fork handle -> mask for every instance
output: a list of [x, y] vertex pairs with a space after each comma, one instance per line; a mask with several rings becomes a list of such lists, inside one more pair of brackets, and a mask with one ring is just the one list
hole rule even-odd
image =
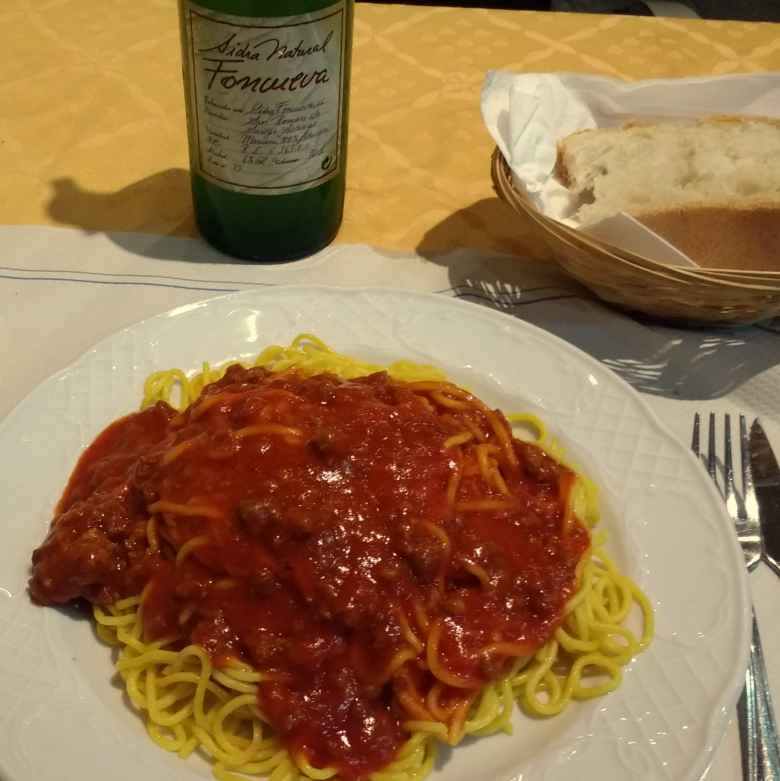
[[743, 760], [743, 778], [747, 781], [780, 781], [780, 747], [778, 743], [778, 735], [761, 641], [754, 612], [750, 656], [750, 662], [746, 675], [745, 689], [738, 704], [738, 713]]

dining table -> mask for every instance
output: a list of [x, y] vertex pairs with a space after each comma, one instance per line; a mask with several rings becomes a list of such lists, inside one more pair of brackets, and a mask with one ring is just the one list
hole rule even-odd
[[[312, 257], [288, 263], [255, 264], [222, 255], [199, 238], [191, 203], [177, 8], [170, 0], [4, 0], [0, 13], [0, 95], [5, 108], [0, 114], [0, 419], [35, 387], [108, 335], [146, 317], [229, 292], [289, 284], [389, 287], [456, 297], [499, 310], [545, 330], [589, 354], [631, 384], [674, 436], [689, 444], [694, 412], [760, 418], [776, 452], [780, 454], [780, 319], [743, 327], [681, 327], [611, 308], [564, 274], [542, 239], [495, 195], [490, 176], [491, 141], [480, 114], [480, 92], [488, 71], [594, 73], [627, 80], [780, 71], [780, 26], [774, 24], [357, 2], [355, 10], [346, 200], [343, 224], [333, 244]], [[775, 702], [780, 705], [780, 580], [762, 563], [749, 577]], [[706, 776], [711, 781], [741, 778], [741, 753], [735, 713]]]

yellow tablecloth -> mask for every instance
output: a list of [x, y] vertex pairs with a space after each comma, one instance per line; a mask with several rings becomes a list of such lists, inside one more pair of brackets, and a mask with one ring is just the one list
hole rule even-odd
[[[359, 4], [356, 17], [346, 217], [338, 239], [427, 254], [462, 246], [539, 254], [543, 250], [519, 231], [513, 216], [493, 195], [488, 167], [492, 143], [482, 124], [478, 99], [486, 70], [496, 68], [520, 71], [580, 70], [627, 78], [780, 70], [780, 25], [388, 5]], [[26, 0], [4, 0], [0, 16], [0, 48], [3, 52], [0, 93], [4, 110], [0, 115], [0, 223], [69, 225], [97, 231], [120, 230], [183, 235], [195, 234], [188, 184], [187, 157], [176, 8], [172, 0], [51, 0], [34, 4]]]
[[[629, 78], [780, 70], [780, 26], [359, 4], [357, 9], [346, 217], [338, 241], [430, 254], [460, 247], [474, 247], [451, 264], [426, 263], [414, 257], [388, 259], [364, 248], [337, 247], [310, 262], [270, 266], [217, 264], [219, 256], [197, 242], [112, 233], [122, 231], [187, 236], [195, 234], [189, 191], [177, 17], [173, 0], [0, 0], [0, 264], [0, 355], [4, 357], [0, 418], [48, 374], [65, 366], [101, 338], [140, 319], [223, 292], [284, 283], [371, 284], [453, 294], [492, 305], [558, 335], [606, 363], [641, 390], [659, 418], [686, 440], [694, 410], [762, 417], [777, 451], [780, 434], [778, 337], [769, 330], [681, 332], [647, 326], [583, 298], [560, 272], [544, 264], [490, 258], [490, 250], [538, 255], [544, 251], [524, 234], [517, 217], [494, 196], [488, 172], [492, 142], [482, 124], [478, 99], [486, 70], [497, 68], [531, 71], [585, 71]], [[777, 581], [765, 566], [750, 578], [777, 704], [780, 700], [780, 623], [776, 621]], [[645, 691], [636, 710], [637, 734], [675, 754], [691, 756], [691, 735], [664, 731], [657, 708], [690, 709], [691, 703], [659, 701], [646, 715], [641, 712]], [[736, 726], [731, 726], [708, 775], [712, 781], [740, 778], [740, 748]], [[62, 425], [74, 425], [89, 403], [89, 393], [76, 393]], [[85, 238], [76, 231], [8, 228], [8, 224], [73, 226], [99, 234]], [[658, 608], [660, 633], [672, 626], [663, 618], [674, 598]], [[640, 763], [652, 777], [666, 777], [661, 768]], [[676, 642], [674, 635], [660, 635], [658, 647]], [[58, 746], [47, 738], [36, 751], [47, 751]], [[22, 719], [31, 736], [38, 722]], [[719, 737], [710, 724], [708, 744]], [[615, 735], [621, 745], [633, 731]], [[26, 580], [18, 570], [19, 595]]]

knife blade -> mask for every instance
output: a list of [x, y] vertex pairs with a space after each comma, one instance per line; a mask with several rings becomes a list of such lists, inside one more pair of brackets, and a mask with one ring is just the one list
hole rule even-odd
[[780, 576], [780, 468], [761, 424], [757, 419], [750, 428], [750, 460], [764, 544], [764, 559], [775, 572]]

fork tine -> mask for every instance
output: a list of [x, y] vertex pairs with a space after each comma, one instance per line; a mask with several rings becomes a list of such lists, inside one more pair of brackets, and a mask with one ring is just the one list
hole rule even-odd
[[734, 481], [734, 475], [732, 449], [731, 426], [730, 416], [727, 412], [724, 417], [724, 498], [728, 506], [735, 492]]
[[747, 505], [749, 501], [755, 500], [755, 493], [750, 462], [750, 445], [745, 416], [741, 414], [739, 418], [740, 440], [740, 451], [743, 500], [740, 507], [740, 519], [747, 520], [748, 516]]
[[759, 515], [757, 499], [752, 468], [750, 461], [750, 441], [745, 416], [741, 414], [740, 419], [741, 463], [744, 501], [742, 507], [742, 520], [756, 526]]
[[739, 417], [740, 441], [741, 467], [741, 475], [744, 490], [747, 490], [748, 483], [750, 479], [749, 466], [749, 443], [745, 416], [742, 413]]
[[693, 427], [691, 448], [697, 459], [700, 457], [700, 415], [697, 411], [694, 416], [694, 422]]
[[714, 413], [710, 413], [708, 427], [708, 448], [707, 469], [711, 479], [717, 484], [716, 457], [715, 428], [715, 417]]

